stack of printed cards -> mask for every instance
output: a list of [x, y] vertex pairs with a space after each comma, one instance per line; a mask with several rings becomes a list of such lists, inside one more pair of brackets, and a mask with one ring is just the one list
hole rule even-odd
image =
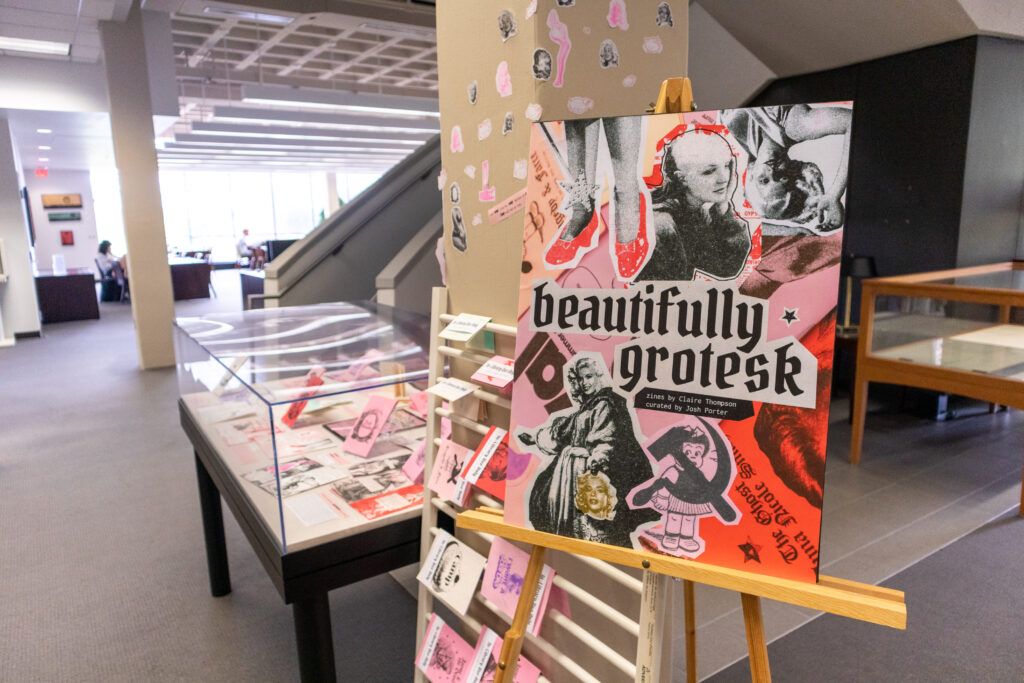
[[498, 388], [504, 392], [510, 392], [514, 376], [514, 360], [499, 355], [495, 355], [483, 364], [471, 377], [473, 381]]
[[486, 563], [486, 559], [445, 531], [439, 530], [417, 577], [420, 582], [435, 596], [456, 612], [465, 616], [475, 592]]
[[442, 330], [439, 335], [442, 338], [454, 341], [467, 342], [480, 332], [484, 327], [490, 321], [489, 317], [482, 316], [465, 313], [461, 313]]
[[447, 401], [455, 402], [462, 398], [466, 397], [476, 390], [476, 386], [469, 382], [452, 378], [443, 378], [433, 386], [426, 390], [434, 394]]
[[417, 668], [423, 673], [431, 683], [465, 683], [474, 657], [473, 647], [464, 640], [435, 613], [431, 615], [425, 635], [416, 659]]

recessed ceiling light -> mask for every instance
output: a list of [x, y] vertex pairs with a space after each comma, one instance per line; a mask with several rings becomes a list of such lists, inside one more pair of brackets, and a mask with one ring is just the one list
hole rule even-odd
[[71, 51], [71, 43], [24, 39], [6, 36], [0, 36], [0, 50], [24, 52], [65, 56], [69, 56]]
[[48, 162], [49, 160], [49, 158], [45, 157], [39, 157], [38, 160], [40, 162]]
[[39, 128], [41, 129], [37, 129], [37, 133], [44, 134], [51, 134], [53, 130], [46, 128]]
[[39, 148], [38, 149], [42, 151], [46, 151], [51, 150], [51, 146], [41, 145], [37, 147]]

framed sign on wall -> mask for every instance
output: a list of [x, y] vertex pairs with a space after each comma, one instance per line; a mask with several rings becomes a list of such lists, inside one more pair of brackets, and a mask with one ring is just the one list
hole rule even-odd
[[41, 194], [43, 208], [47, 209], [52, 208], [82, 208], [82, 198], [81, 194]]

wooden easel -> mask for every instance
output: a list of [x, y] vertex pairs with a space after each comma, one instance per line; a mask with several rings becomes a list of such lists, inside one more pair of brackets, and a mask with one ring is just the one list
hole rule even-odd
[[[495, 682], [502, 683], [513, 681], [547, 548], [644, 570], [641, 616], [635, 679], [636, 683], [652, 683], [662, 679], [657, 635], [666, 617], [663, 595], [669, 578], [682, 578], [684, 586], [687, 680], [696, 683], [696, 635], [694, 601], [694, 582], [740, 592], [743, 611], [752, 679], [756, 683], [768, 683], [771, 679], [760, 602], [762, 597], [901, 629], [906, 628], [906, 609], [903, 592], [820, 575], [817, 584], [774, 578], [738, 570], [712, 566], [678, 558], [548, 534], [503, 523], [502, 510], [483, 507], [457, 515], [457, 527], [531, 544], [530, 560], [512, 624], [505, 634]], [[673, 78], [663, 81], [655, 107], [648, 113], [679, 113], [694, 110], [691, 84], [688, 78]]]
[[[771, 681], [760, 603], [761, 597], [900, 629], [906, 628], [906, 609], [903, 592], [821, 575], [817, 584], [770, 577], [740, 570], [713, 566], [679, 558], [549, 534], [506, 524], [499, 509], [480, 508], [457, 515], [457, 527], [490, 534], [532, 545], [529, 564], [512, 624], [506, 633], [495, 682], [512, 681], [547, 548], [645, 570], [645, 583], [649, 574], [682, 579], [692, 587], [694, 582], [740, 592], [749, 651], [752, 682], [758, 683]], [[637, 680], [656, 681], [654, 676], [646, 676], [641, 670], [647, 663], [637, 662]], [[688, 679], [695, 680], [695, 663], [688, 659]], [[687, 613], [692, 613], [692, 593], [688, 593]], [[688, 650], [694, 634], [687, 625]], [[639, 651], [644, 648], [642, 631]]]

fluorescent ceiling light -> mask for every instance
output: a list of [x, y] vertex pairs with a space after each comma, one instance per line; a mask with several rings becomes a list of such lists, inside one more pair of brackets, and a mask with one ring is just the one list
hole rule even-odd
[[320, 89], [257, 85], [242, 85], [242, 101], [253, 104], [276, 105], [286, 105], [322, 109], [340, 109], [383, 114], [412, 115], [439, 117], [438, 100], [431, 98], [396, 95], [379, 94]]
[[45, 157], [42, 157], [38, 158], [39, 163], [40, 162], [48, 162], [49, 160], [50, 159]]
[[225, 106], [215, 106], [213, 113], [213, 121], [262, 121], [282, 125], [311, 126], [360, 130], [375, 130], [383, 127], [391, 131], [439, 133], [438, 121], [434, 118], [412, 117], [353, 115], [319, 112]]
[[361, 140], [388, 143], [420, 145], [430, 139], [431, 135], [426, 132], [407, 133], [378, 128], [370, 130], [350, 130], [346, 131], [318, 128], [290, 126], [254, 125], [193, 121], [191, 125], [191, 133], [196, 134], [211, 134], [278, 139], [341, 140]]
[[230, 154], [241, 155], [268, 156], [285, 156], [289, 153], [283, 151], [269, 150], [228, 150]]
[[51, 146], [41, 145], [37, 147], [39, 150], [44, 151], [51, 150], [52, 148]]
[[204, 14], [213, 14], [226, 15], [250, 20], [281, 24], [289, 24], [293, 21], [293, 17], [288, 17], [267, 13], [247, 11], [230, 8], [208, 6], [203, 9]]
[[209, 145], [227, 147], [249, 147], [333, 150], [356, 150], [365, 151], [374, 150], [398, 152], [408, 152], [412, 149], [406, 145], [391, 143], [379, 143], [362, 140], [351, 141], [335, 140], [316, 141], [280, 140], [267, 139], [253, 140], [224, 135], [219, 136], [211, 134], [175, 134], [175, 141], [179, 143], [191, 143], [197, 145]]
[[39, 128], [38, 130], [37, 128], [37, 133], [45, 134], [49, 134], [52, 133], [52, 129], [43, 128]]
[[364, 22], [359, 25], [360, 29], [382, 32], [402, 34], [413, 36], [420, 38], [435, 39], [437, 31], [429, 29], [416, 27], [402, 24], [396, 24], [373, 22]]
[[65, 56], [69, 56], [71, 51], [71, 43], [24, 39], [5, 36], [0, 36], [0, 50], [7, 51], [15, 51], [42, 54]]

